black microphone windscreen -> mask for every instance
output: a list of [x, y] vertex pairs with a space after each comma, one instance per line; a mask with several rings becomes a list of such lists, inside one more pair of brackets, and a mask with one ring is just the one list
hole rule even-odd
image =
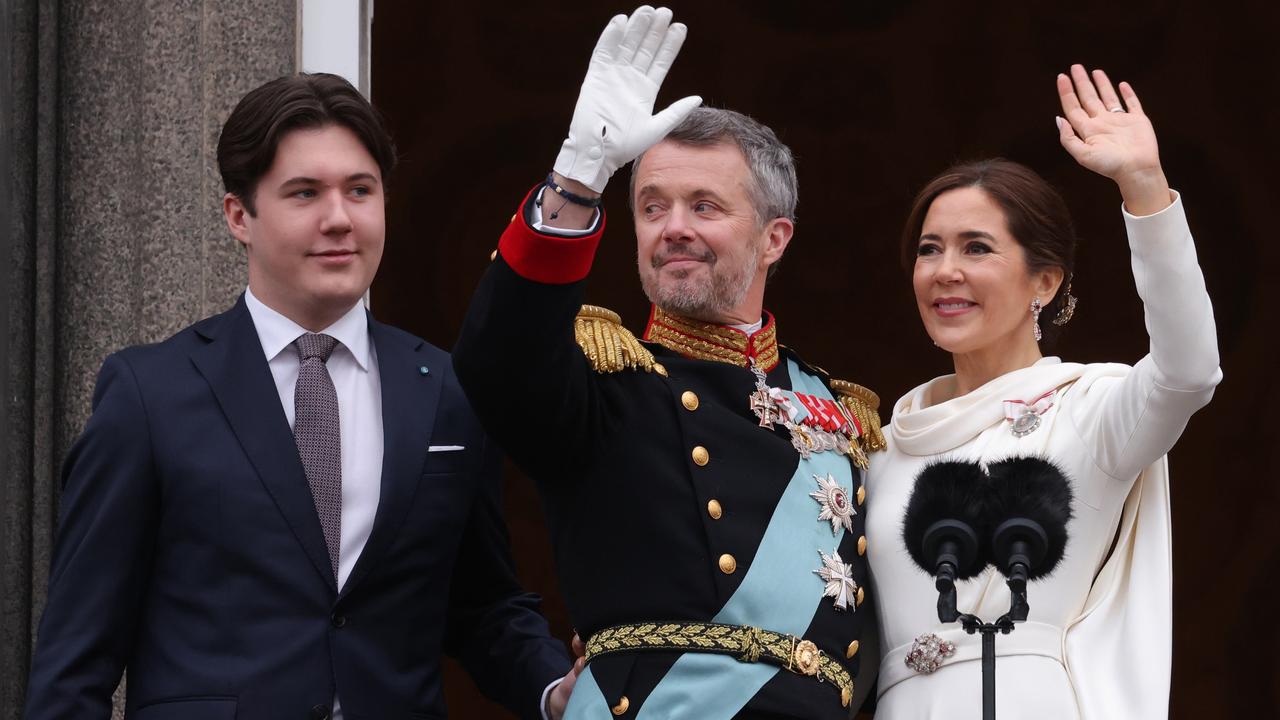
[[1067, 524], [1072, 517], [1072, 492], [1070, 482], [1062, 471], [1050, 461], [1036, 457], [1014, 457], [989, 465], [990, 487], [988, 518], [994, 525], [1011, 518], [1027, 518], [1040, 524], [1047, 536], [1047, 546], [1044, 558], [1028, 571], [1027, 579], [1031, 580], [1050, 574], [1063, 557], [1068, 536]]
[[979, 539], [980, 547], [971, 561], [963, 567], [956, 567], [956, 580], [965, 579], [977, 575], [985, 568], [987, 561], [988, 524], [985, 518], [987, 476], [979, 465], [971, 462], [941, 461], [929, 464], [918, 474], [904, 515], [902, 536], [905, 545], [913, 561], [930, 575], [935, 573], [936, 558], [927, 557], [924, 547], [924, 536], [927, 529], [937, 521], [951, 519], [962, 521], [974, 529]]

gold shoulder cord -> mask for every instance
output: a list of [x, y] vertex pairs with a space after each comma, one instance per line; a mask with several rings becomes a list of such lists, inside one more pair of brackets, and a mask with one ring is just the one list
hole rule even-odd
[[614, 312], [599, 306], [583, 305], [574, 322], [575, 339], [596, 371], [600, 373], [610, 373], [637, 369], [652, 373], [655, 362], [653, 354], [639, 342], [632, 333], [622, 326], [620, 317]]
[[883, 435], [878, 410], [880, 401], [877, 395], [868, 389], [855, 383], [842, 380], [832, 379], [830, 383], [831, 388], [845, 408], [856, 418], [863, 431], [863, 448], [867, 453], [885, 449], [887, 445]]

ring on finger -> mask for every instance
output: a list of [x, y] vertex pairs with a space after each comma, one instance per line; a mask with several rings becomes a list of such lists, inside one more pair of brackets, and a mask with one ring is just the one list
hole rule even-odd
[[1109, 108], [1109, 112], [1116, 113], [1123, 113], [1127, 111], [1122, 107], [1118, 106], [1113, 108]]

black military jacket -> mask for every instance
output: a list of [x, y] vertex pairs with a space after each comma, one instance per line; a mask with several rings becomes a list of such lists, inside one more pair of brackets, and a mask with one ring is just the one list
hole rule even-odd
[[[458, 377], [485, 428], [537, 484], [545, 504], [562, 589], [575, 627], [584, 640], [612, 625], [643, 622], [709, 621], [733, 594], [746, 574], [779, 498], [796, 471], [799, 457], [785, 428], [764, 429], [748, 404], [756, 379], [747, 367], [686, 356], [654, 342], [643, 343], [656, 362], [651, 367], [602, 372], [575, 339], [575, 319], [582, 305], [583, 281], [556, 283], [530, 279], [538, 267], [519, 272], [505, 259], [510, 252], [528, 267], [529, 248], [516, 245], [538, 235], [520, 219], [513, 219], [497, 256], [478, 287], [453, 356]], [[599, 656], [589, 666], [602, 692], [619, 717], [634, 717], [680, 653], [649, 650]], [[839, 689], [806, 676], [781, 670], [753, 697], [738, 718], [846, 718]], [[860, 638], [875, 632], [855, 606], [839, 611], [824, 597], [803, 636], [856, 676]], [[838, 551], [864, 594], [868, 592], [861, 490], [852, 530], [844, 533]], [[826, 382], [826, 374], [804, 363], [788, 348], [778, 348], [781, 357], [767, 374], [767, 385], [789, 389], [787, 358]], [[854, 483], [862, 483], [861, 471], [853, 467]]]

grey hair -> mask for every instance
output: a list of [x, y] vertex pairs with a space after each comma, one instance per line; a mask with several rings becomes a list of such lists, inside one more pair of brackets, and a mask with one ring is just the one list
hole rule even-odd
[[[748, 116], [732, 110], [704, 106], [695, 109], [679, 124], [666, 135], [665, 140], [688, 146], [736, 145], [742, 153], [750, 171], [748, 190], [760, 226], [775, 218], [786, 218], [795, 223], [798, 198], [798, 183], [793, 154], [789, 148], [779, 140], [773, 130]], [[636, 169], [643, 157], [643, 152], [632, 164], [628, 201], [634, 206]]]

